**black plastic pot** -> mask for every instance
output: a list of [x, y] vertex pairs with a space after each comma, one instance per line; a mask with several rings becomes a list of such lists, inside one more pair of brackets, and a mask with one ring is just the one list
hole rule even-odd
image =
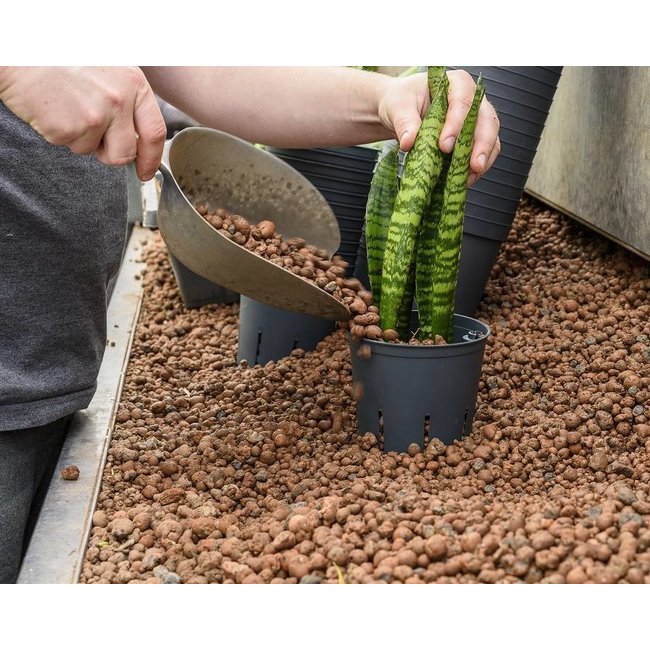
[[[310, 173], [309, 178], [314, 185], [318, 187], [321, 192], [330, 190], [345, 193], [350, 192], [352, 196], [357, 196], [367, 194], [368, 182], [367, 177], [362, 181], [355, 181], [348, 178], [341, 179], [330, 175], [322, 175]], [[289, 163], [288, 158], [283, 156], [283, 160]], [[295, 165], [291, 163], [294, 168], [298, 169], [299, 165]]]
[[466, 217], [464, 226], [455, 299], [455, 311], [459, 313], [474, 314], [483, 294], [501, 245], [504, 231], [507, 238], [508, 226], [488, 223]]
[[305, 176], [323, 195], [328, 202], [336, 216], [341, 230], [341, 246], [337, 252], [349, 263], [349, 274], [354, 273], [359, 243], [363, 229], [367, 199], [378, 151], [373, 148], [361, 146], [333, 148], [293, 149], [271, 148], [267, 149], [292, 166]]
[[268, 151], [277, 155], [304, 175], [311, 180], [311, 175], [337, 178], [341, 178], [341, 169], [345, 172], [344, 176], [357, 185], [369, 182], [372, 176], [372, 170], [369, 172], [364, 169], [359, 169], [338, 165], [338, 160], [332, 160], [331, 163], [323, 163], [295, 157], [290, 155], [279, 155], [275, 149], [269, 148]]
[[337, 217], [337, 221], [340, 219], [356, 223], [363, 223], [365, 219], [365, 210], [366, 206], [365, 203], [363, 205], [353, 206], [332, 201], [327, 201]]
[[241, 296], [238, 350], [237, 358], [238, 362], [245, 360], [252, 366], [258, 364], [262, 365], [289, 355], [295, 349], [300, 348], [306, 351], [312, 351], [322, 339], [334, 330], [335, 322], [275, 308], [256, 301], [246, 296]]
[[194, 308], [209, 304], [232, 304], [240, 301], [240, 294], [232, 291], [213, 283], [192, 271], [185, 266], [177, 259], [174, 256], [170, 255], [171, 266], [177, 282], [184, 305], [188, 308]]
[[[490, 329], [486, 324], [472, 318], [456, 314], [454, 318], [454, 340], [452, 344], [436, 346], [414, 346], [373, 341], [366, 339], [361, 343], [350, 340], [353, 382], [360, 383], [362, 395], [357, 401], [358, 430], [361, 435], [371, 431], [382, 443], [384, 451], [405, 452], [411, 444], [416, 443], [422, 448], [430, 438], [437, 438], [448, 444], [470, 432], [474, 415], [484, 351]], [[370, 358], [361, 358], [358, 353], [361, 344], [370, 345], [371, 353]]]
[[357, 208], [361, 207], [365, 208], [367, 200], [367, 195], [359, 193], [348, 193], [320, 188], [318, 189], [326, 199], [330, 205], [334, 204], [353, 208]]
[[487, 96], [496, 109], [501, 125], [499, 137], [502, 145], [501, 153], [490, 170], [469, 190], [467, 215], [481, 220], [511, 226], [518, 202], [523, 192], [563, 67], [491, 67], [460, 66], [476, 79], [482, 73], [485, 83]]
[[286, 149], [272, 148], [273, 153], [283, 152], [297, 160], [302, 160], [311, 163], [319, 163], [330, 166], [333, 165], [337, 167], [346, 167], [350, 169], [363, 172], [367, 169], [360, 166], [360, 161], [366, 160], [374, 163], [376, 159], [376, 149], [364, 146], [352, 146], [350, 147], [314, 148], [304, 149]]
[[561, 73], [562, 67], [483, 67], [461, 66], [476, 79], [481, 72], [486, 83], [486, 94], [498, 113], [501, 124], [499, 135], [502, 147], [501, 153], [491, 168], [468, 192], [455, 307], [458, 313], [475, 314], [501, 243], [507, 239], [521, 197], [523, 193]]

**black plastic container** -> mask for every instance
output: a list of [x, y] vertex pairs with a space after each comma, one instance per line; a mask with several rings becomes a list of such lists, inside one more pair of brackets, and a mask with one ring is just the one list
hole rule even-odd
[[501, 125], [499, 136], [502, 144], [501, 153], [491, 168], [468, 192], [455, 307], [457, 312], [472, 315], [476, 312], [501, 243], [507, 239], [527, 180], [562, 71], [562, 67], [483, 67], [461, 66], [475, 78], [482, 73], [486, 87], [486, 94], [498, 113]]
[[[364, 339], [361, 343], [350, 340], [352, 370], [352, 379], [362, 387], [362, 395], [357, 401], [358, 430], [361, 435], [371, 431], [382, 443], [384, 451], [406, 452], [410, 444], [416, 443], [422, 448], [430, 438], [438, 438], [448, 445], [471, 431], [475, 409], [484, 351], [490, 329], [487, 325], [475, 319], [456, 314], [454, 318], [454, 342], [448, 345], [430, 346], [396, 344]], [[370, 358], [362, 358], [357, 354], [361, 344], [370, 345], [371, 353]]]
[[501, 153], [492, 167], [468, 192], [467, 215], [489, 222], [511, 225], [528, 177], [561, 74], [563, 67], [493, 67], [459, 66], [471, 74], [476, 79], [482, 73], [486, 88], [486, 95], [497, 111], [501, 125], [499, 137], [502, 145]]
[[314, 148], [288, 149], [272, 148], [273, 153], [283, 152], [297, 160], [301, 160], [312, 163], [320, 163], [328, 166], [333, 165], [337, 167], [346, 167], [352, 170], [359, 171], [367, 171], [366, 167], [360, 166], [360, 161], [365, 160], [375, 162], [377, 149], [372, 147], [362, 146], [352, 146], [350, 147]]
[[[323, 195], [330, 205], [338, 221], [341, 237], [338, 253], [349, 265], [347, 274], [352, 275], [356, 264], [360, 238], [363, 231], [367, 199], [378, 150], [361, 146], [327, 149], [289, 149], [269, 148], [268, 150], [292, 166], [310, 181]], [[240, 319], [238, 361], [247, 360], [251, 365], [262, 364], [288, 356], [294, 349], [313, 350], [320, 341], [334, 329], [335, 322], [273, 308], [242, 295], [240, 307]]]
[[341, 230], [341, 246], [337, 252], [349, 263], [348, 274], [354, 274], [359, 243], [363, 231], [367, 198], [378, 153], [377, 149], [361, 146], [354, 147], [297, 149], [268, 148], [268, 150], [292, 166], [305, 176], [323, 195], [328, 202], [336, 216]]
[[492, 234], [495, 229], [495, 224], [483, 223], [476, 220], [466, 219], [463, 233], [462, 244], [454, 306], [457, 313], [474, 314], [481, 300], [499, 251], [502, 240], [488, 235]]
[[337, 220], [342, 219], [357, 223], [364, 223], [365, 219], [365, 212], [366, 204], [355, 206], [340, 203], [332, 201], [327, 201], [337, 217]]
[[358, 185], [361, 184], [369, 183], [372, 176], [372, 170], [369, 172], [364, 169], [351, 168], [351, 167], [338, 165], [336, 160], [333, 160], [329, 163], [318, 162], [307, 159], [303, 159], [288, 155], [279, 155], [276, 149], [269, 148], [268, 151], [277, 155], [304, 175], [311, 180], [311, 175], [340, 178], [342, 169], [345, 173], [343, 176]]
[[[365, 177], [363, 181], [355, 181], [348, 178], [341, 179], [330, 175], [322, 175], [310, 173], [309, 178], [314, 185], [318, 187], [321, 192], [329, 190], [346, 193], [350, 192], [351, 196], [357, 196], [367, 194], [369, 182]], [[282, 156], [284, 160], [293, 166], [298, 169], [299, 165], [295, 165], [289, 162], [288, 157]]]
[[321, 188], [318, 189], [326, 199], [330, 205], [335, 204], [355, 208], [361, 207], [365, 208], [367, 200], [367, 194], [348, 193]]
[[252, 366], [258, 364], [262, 365], [289, 355], [295, 349], [300, 348], [306, 351], [312, 351], [322, 339], [333, 331], [336, 322], [271, 307], [245, 296], [241, 296], [239, 333], [237, 361], [245, 360]]
[[220, 286], [210, 281], [195, 273], [185, 266], [177, 259], [174, 256], [170, 255], [171, 266], [177, 282], [183, 303], [188, 308], [194, 308], [209, 304], [233, 304], [240, 301], [240, 294]]

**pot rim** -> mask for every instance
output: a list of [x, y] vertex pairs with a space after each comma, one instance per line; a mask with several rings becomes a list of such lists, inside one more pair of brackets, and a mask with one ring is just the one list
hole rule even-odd
[[470, 354], [473, 347], [485, 345], [492, 332], [490, 326], [482, 321], [463, 314], [454, 313], [454, 325], [458, 318], [466, 319], [477, 324], [476, 330], [467, 330], [481, 332], [482, 336], [474, 339], [434, 346], [399, 344], [365, 338], [360, 341], [353, 339], [349, 330], [347, 334], [349, 343], [355, 345], [367, 344], [378, 349], [378, 353], [388, 356], [395, 356], [421, 358], [427, 356], [431, 358], [449, 356], [455, 356], [459, 354]]

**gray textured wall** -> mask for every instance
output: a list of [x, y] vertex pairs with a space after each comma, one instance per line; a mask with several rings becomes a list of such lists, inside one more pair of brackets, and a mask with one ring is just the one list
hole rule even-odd
[[650, 67], [565, 67], [556, 94], [526, 187], [530, 193], [650, 259]]

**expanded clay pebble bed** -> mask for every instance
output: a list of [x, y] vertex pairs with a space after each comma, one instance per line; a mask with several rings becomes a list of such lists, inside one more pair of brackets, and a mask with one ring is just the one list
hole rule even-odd
[[343, 331], [331, 335], [313, 352], [296, 351], [288, 358], [256, 369], [236, 366], [237, 306], [184, 310], [172, 275], [165, 246], [158, 237], [148, 254], [144, 301], [80, 582], [244, 583], [393, 582], [422, 583], [447, 582], [650, 582], [650, 312], [646, 263], [544, 206], [527, 200], [521, 204], [509, 241], [504, 244], [478, 315], [493, 331], [486, 350], [473, 434], [447, 448], [434, 438], [422, 453], [382, 454], [372, 434], [357, 435], [348, 346]]

